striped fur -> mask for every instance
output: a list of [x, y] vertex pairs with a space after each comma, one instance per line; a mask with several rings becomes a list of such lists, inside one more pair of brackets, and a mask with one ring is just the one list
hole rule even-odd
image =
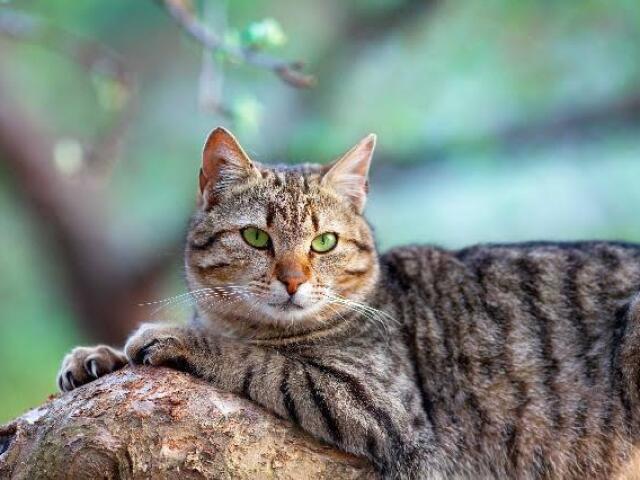
[[[254, 163], [234, 167], [234, 180], [208, 191], [208, 177], [201, 177], [201, 199], [188, 236], [185, 263], [190, 288], [194, 293], [214, 289], [196, 299], [198, 314], [189, 326], [145, 325], [128, 340], [125, 350], [129, 362], [178, 367], [212, 382], [217, 387], [243, 395], [301, 426], [313, 435], [348, 452], [368, 457], [385, 478], [419, 479], [464, 478], [611, 478], [630, 462], [639, 437], [640, 339], [640, 308], [636, 299], [640, 284], [640, 245], [611, 242], [539, 243], [504, 245], [480, 245], [455, 252], [431, 246], [402, 247], [378, 256], [370, 228], [361, 215], [367, 183], [354, 181], [355, 161], [350, 158], [348, 195], [322, 183], [328, 169], [314, 166], [268, 168]], [[293, 256], [310, 269], [307, 301], [302, 310], [274, 312], [270, 302], [278, 296], [277, 264]], [[81, 366], [93, 349], [77, 349], [66, 359], [60, 374], [61, 388], [68, 390], [93, 378]], [[272, 235], [271, 250], [255, 250], [245, 244], [238, 232], [245, 225], [257, 226]], [[309, 251], [310, 239], [326, 230], [338, 233], [339, 243], [334, 251], [321, 255]], [[357, 308], [344, 301], [328, 302], [321, 292], [328, 286], [346, 300], [360, 302]], [[360, 150], [356, 161], [370, 161]], [[119, 368], [122, 362], [116, 356], [112, 368]], [[228, 296], [217, 295], [215, 288], [223, 289]], [[235, 291], [229, 285], [245, 287]]]

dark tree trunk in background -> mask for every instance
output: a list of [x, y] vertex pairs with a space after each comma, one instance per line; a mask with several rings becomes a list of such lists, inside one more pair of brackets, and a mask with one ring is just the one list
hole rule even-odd
[[[105, 212], [106, 201], [103, 186], [96, 178], [86, 174], [67, 177], [56, 171], [53, 161], [54, 143], [46, 129], [18, 104], [0, 81], [0, 162], [6, 167], [16, 192], [22, 196], [33, 214], [43, 247], [61, 273], [71, 305], [75, 310], [85, 334], [91, 338], [115, 345], [121, 344], [134, 325], [144, 320], [148, 311], [138, 305], [156, 297], [162, 275], [171, 264], [171, 260], [181, 257], [182, 232], [168, 244], [142, 258], [131, 259], [126, 252], [109, 242], [109, 228]], [[175, 256], [166, 255], [174, 251]]]
[[69, 478], [78, 479], [259, 479], [266, 478], [289, 479], [373, 479], [375, 475], [366, 461], [347, 455], [314, 440], [295, 426], [274, 416], [252, 403], [229, 394], [217, 392], [208, 384], [189, 375], [168, 369], [139, 367], [121, 370], [64, 395], [56, 397], [0, 429], [0, 479], [29, 480]]

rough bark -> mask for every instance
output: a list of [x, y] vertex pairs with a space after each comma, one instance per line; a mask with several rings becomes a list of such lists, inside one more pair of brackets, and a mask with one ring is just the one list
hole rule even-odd
[[163, 368], [137, 367], [118, 371], [64, 395], [52, 397], [48, 402], [0, 428], [0, 478], [27, 479], [204, 479], [339, 479], [375, 478], [367, 461], [340, 452], [316, 441], [293, 425], [274, 416], [252, 403], [230, 394], [218, 392], [206, 383], [183, 373]]

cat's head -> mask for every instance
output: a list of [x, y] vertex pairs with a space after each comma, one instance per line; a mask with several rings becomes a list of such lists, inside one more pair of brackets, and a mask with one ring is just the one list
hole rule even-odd
[[252, 161], [231, 134], [222, 128], [216, 128], [205, 143], [199, 179], [198, 207], [189, 232], [186, 250], [186, 269], [188, 282], [202, 317], [235, 332], [257, 331], [262, 326], [270, 328], [313, 328], [344, 315], [353, 308], [353, 302], [363, 302], [378, 278], [377, 255], [371, 230], [362, 215], [366, 199], [368, 170], [375, 144], [375, 135], [369, 135], [331, 165], [266, 166]]

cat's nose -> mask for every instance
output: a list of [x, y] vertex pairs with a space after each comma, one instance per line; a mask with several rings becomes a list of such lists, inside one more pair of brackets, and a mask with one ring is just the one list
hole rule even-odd
[[278, 280], [282, 282], [285, 286], [289, 295], [294, 295], [297, 291], [300, 285], [306, 282], [307, 279], [302, 277], [297, 276], [295, 277], [288, 277], [284, 278], [278, 277]]
[[294, 295], [302, 284], [309, 280], [310, 273], [310, 269], [308, 265], [293, 258], [288, 258], [279, 262], [276, 268], [276, 277], [280, 282], [284, 284], [289, 295]]

